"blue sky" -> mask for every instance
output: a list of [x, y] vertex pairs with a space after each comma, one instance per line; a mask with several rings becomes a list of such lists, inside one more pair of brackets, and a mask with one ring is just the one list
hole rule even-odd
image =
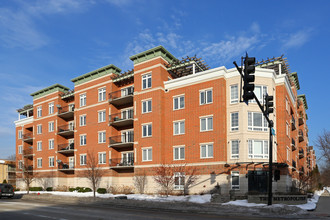
[[301, 87], [300, 94], [306, 94], [308, 105], [308, 120], [310, 144], [314, 144], [317, 136], [324, 128], [329, 130], [330, 119], [329, 114], [330, 102], [327, 96], [330, 80], [329, 66], [330, 36], [330, 1], [302, 1], [295, 0], [289, 1], [279, 0], [275, 2], [265, 1], [176, 0], [159, 1], [153, 0], [19, 0], [1, 0], [0, 5], [0, 85], [2, 93], [0, 97], [0, 159], [15, 153], [15, 131], [13, 121], [17, 120], [16, 109], [33, 102], [29, 94], [57, 82], [73, 89], [72, 78], [112, 63], [124, 71], [134, 67], [128, 57], [155, 46], [162, 45], [178, 58], [188, 55], [202, 57], [212, 68], [222, 66], [232, 69], [234, 60], [239, 61], [246, 51], [259, 60], [284, 54], [288, 59], [292, 71], [298, 72]]

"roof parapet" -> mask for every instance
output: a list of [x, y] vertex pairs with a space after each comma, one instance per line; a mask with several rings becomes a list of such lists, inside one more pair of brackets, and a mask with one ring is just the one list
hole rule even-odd
[[29, 94], [34, 98], [32, 99], [36, 99], [42, 97], [51, 93], [59, 91], [62, 92], [66, 92], [70, 89], [62, 85], [58, 84], [54, 84], [54, 85], [47, 87], [36, 92]]
[[178, 59], [174, 56], [162, 46], [161, 45], [156, 47], [155, 47], [146, 51], [139, 53], [130, 57], [130, 58], [134, 63], [134, 65], [151, 59], [156, 57], [160, 56], [166, 60], [168, 62], [172, 62]]
[[308, 108], [307, 102], [305, 94], [301, 94], [303, 95], [298, 95], [297, 98], [302, 100], [304, 105], [305, 110], [309, 109]]

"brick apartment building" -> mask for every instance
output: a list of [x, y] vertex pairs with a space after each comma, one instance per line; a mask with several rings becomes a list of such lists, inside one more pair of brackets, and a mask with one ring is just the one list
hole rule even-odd
[[[97, 155], [99, 167], [106, 172], [99, 187], [106, 187], [110, 185], [133, 185], [133, 177], [145, 172], [148, 177], [147, 192], [155, 192], [159, 189], [152, 178], [154, 168], [162, 164], [184, 164], [188, 167], [197, 167], [199, 179], [190, 189], [190, 193], [207, 192], [220, 184], [223, 193], [233, 189], [243, 193], [254, 190], [265, 191], [267, 182], [269, 134], [268, 126], [254, 100], [248, 105], [239, 102], [241, 78], [236, 69], [227, 69], [223, 67], [209, 69], [202, 60], [195, 57], [189, 57], [179, 60], [161, 46], [159, 46], [130, 57], [134, 64], [133, 70], [122, 73], [120, 69], [112, 64], [77, 77], [71, 80], [74, 84], [73, 90], [61, 85], [56, 84], [31, 94], [33, 98], [33, 105], [27, 105], [18, 110], [19, 119], [15, 121], [17, 138], [16, 145], [18, 186], [25, 187], [20, 179], [23, 169], [37, 173], [39, 177], [51, 179], [51, 186], [89, 186], [83, 175], [89, 155]], [[260, 101], [266, 93], [274, 96], [274, 114], [271, 115], [276, 133], [274, 137], [274, 168], [277, 177], [273, 184], [274, 191], [289, 191], [298, 184], [302, 176], [306, 176], [315, 166], [315, 152], [308, 142], [307, 111], [306, 95], [298, 95], [299, 85], [297, 73], [291, 73], [285, 58], [279, 57], [259, 62], [256, 69], [255, 92]], [[175, 184], [175, 189], [182, 189], [182, 179], [178, 178]], [[39, 185], [36, 180], [33, 185]]]

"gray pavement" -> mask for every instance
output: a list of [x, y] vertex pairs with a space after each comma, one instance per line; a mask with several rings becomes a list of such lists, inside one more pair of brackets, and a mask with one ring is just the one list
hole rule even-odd
[[330, 219], [330, 196], [329, 192], [325, 191], [320, 197], [316, 208], [313, 212], [316, 216], [321, 217], [326, 219]]

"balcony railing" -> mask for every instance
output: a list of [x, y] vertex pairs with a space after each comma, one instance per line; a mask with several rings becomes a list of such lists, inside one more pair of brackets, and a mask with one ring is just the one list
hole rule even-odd
[[28, 157], [33, 156], [33, 149], [25, 149], [27, 150], [23, 150], [23, 155], [24, 157]]
[[124, 111], [120, 113], [113, 114], [109, 116], [109, 121], [111, 126], [120, 127], [129, 126], [133, 125], [133, 109], [129, 109], [129, 110]]
[[297, 150], [295, 141], [292, 137], [291, 147], [292, 145], [292, 151], [296, 150], [296, 148]]
[[305, 150], [301, 149], [299, 151], [299, 157], [300, 159], [304, 157], [304, 151]]
[[7, 172], [16, 172], [16, 168], [14, 167], [8, 167]]
[[128, 133], [117, 136], [110, 137], [109, 139], [109, 143], [110, 147], [117, 148], [127, 147], [131, 147], [133, 146], [134, 138], [134, 133], [132, 132], [130, 133]]
[[292, 127], [291, 125], [293, 131], [294, 130], [296, 129], [296, 122], [294, 117], [292, 114], [291, 123]]
[[74, 115], [74, 109], [75, 109], [74, 105], [67, 105], [69, 106], [59, 107], [58, 110], [58, 116], [66, 120], [73, 119]]
[[110, 166], [111, 168], [116, 169], [128, 168], [132, 167], [133, 169], [134, 165], [134, 157], [130, 158], [117, 158], [111, 159], [109, 160]]
[[23, 141], [28, 142], [33, 142], [33, 133], [31, 132], [27, 133], [26, 133], [22, 135], [22, 137]]
[[133, 102], [134, 87], [128, 87], [128, 88], [117, 91], [110, 93], [109, 94], [109, 102], [114, 105], [119, 106], [131, 103]]
[[303, 141], [304, 139], [303, 131], [301, 130], [299, 130], [298, 135], [299, 138], [299, 142]]
[[65, 171], [72, 171], [74, 170], [74, 166], [73, 164], [65, 163], [67, 162], [62, 162], [58, 164], [58, 170]]
[[304, 167], [301, 167], [299, 170], [299, 172], [301, 175], [304, 174]]
[[303, 116], [299, 116], [299, 120], [298, 118], [299, 122], [299, 126], [305, 123], [304, 122]]
[[66, 154], [66, 153], [70, 153], [74, 152], [74, 143], [65, 143], [67, 144], [62, 144], [58, 145], [58, 152]]
[[63, 125], [58, 127], [58, 134], [59, 134], [64, 137], [73, 137], [74, 133], [74, 125], [72, 124], [66, 124], [68, 125]]
[[292, 160], [292, 165], [293, 169], [297, 170], [296, 169], [296, 161], [294, 160]]

